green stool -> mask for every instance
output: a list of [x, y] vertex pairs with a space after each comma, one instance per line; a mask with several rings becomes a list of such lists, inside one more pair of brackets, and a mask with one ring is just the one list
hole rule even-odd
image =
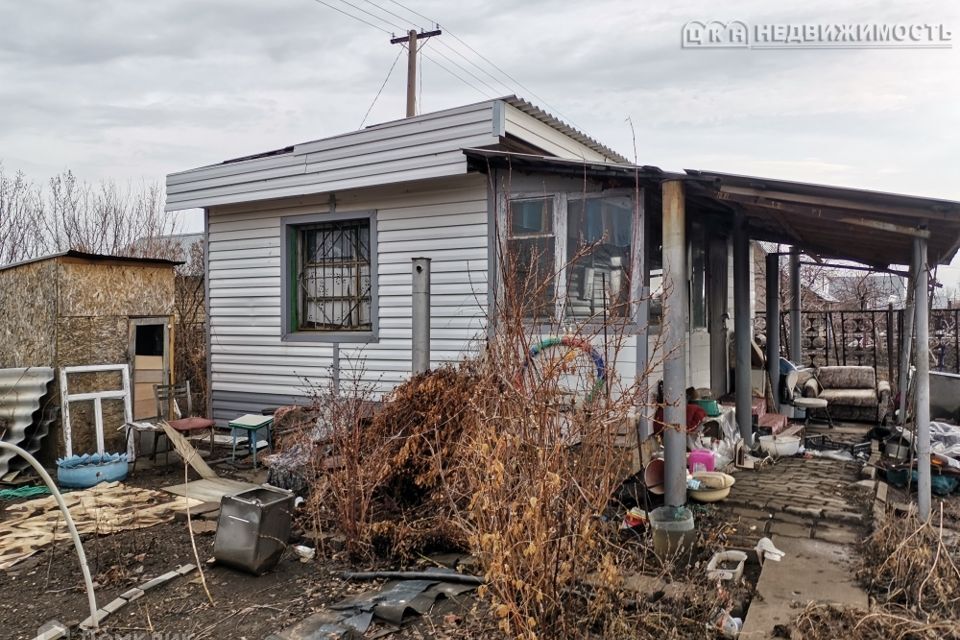
[[272, 452], [272, 427], [273, 417], [256, 414], [245, 414], [228, 423], [228, 425], [231, 429], [232, 441], [232, 446], [231, 461], [235, 461], [236, 457], [236, 452], [237, 436], [240, 431], [245, 431], [247, 434], [249, 449], [253, 458], [253, 468], [257, 469], [257, 445], [258, 441], [257, 434], [260, 429], [267, 428], [267, 443]]

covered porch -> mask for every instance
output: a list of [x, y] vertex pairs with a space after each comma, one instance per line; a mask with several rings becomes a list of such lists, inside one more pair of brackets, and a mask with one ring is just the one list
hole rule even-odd
[[[765, 347], [766, 378], [773, 395], [774, 410], [779, 409], [780, 353], [800, 353], [801, 298], [800, 269], [801, 254], [815, 261], [844, 260], [871, 270], [899, 274], [909, 279], [905, 332], [892, 383], [895, 392], [906, 389], [911, 360], [916, 363], [913, 421], [917, 440], [921, 516], [927, 518], [930, 510], [929, 451], [929, 271], [936, 265], [949, 263], [960, 247], [960, 202], [695, 170], [673, 173], [647, 166], [577, 161], [500, 150], [470, 149], [465, 151], [472, 169], [490, 174], [492, 186], [503, 182], [515, 192], [521, 175], [547, 175], [598, 188], [634, 191], [637, 204], [635, 218], [643, 239], [634, 243], [633, 273], [643, 273], [643, 278], [631, 278], [632, 313], [636, 335], [636, 372], [646, 372], [652, 331], [661, 345], [663, 422], [672, 427], [664, 431], [666, 504], [677, 506], [686, 503], [686, 411], [688, 386], [709, 386], [714, 398], [735, 392], [735, 422], [745, 446], [753, 447], [756, 427], [753, 423], [753, 321], [755, 305], [754, 250], [757, 241], [789, 246], [789, 250], [765, 255], [767, 326], [780, 326], [781, 260], [789, 259], [789, 345], [781, 345], [779, 331], [769, 331]], [[499, 210], [507, 208], [498, 193], [495, 200]], [[641, 438], [649, 432], [649, 424], [641, 424]], [[663, 293], [659, 298], [650, 293], [657, 288]]]
[[[756, 429], [751, 418], [752, 391], [751, 370], [752, 343], [751, 304], [751, 241], [761, 241], [790, 246], [790, 250], [765, 255], [767, 327], [780, 327], [781, 259], [789, 259], [789, 345], [781, 345], [780, 331], [768, 330], [765, 348], [766, 374], [775, 410], [780, 409], [781, 353], [801, 353], [801, 254], [818, 261], [846, 260], [874, 271], [894, 273], [908, 278], [906, 325], [895, 380], [889, 380], [901, 396], [898, 419], [903, 426], [908, 387], [914, 391], [910, 400], [917, 453], [919, 513], [924, 520], [930, 515], [930, 409], [929, 346], [930, 272], [937, 264], [949, 264], [960, 244], [960, 203], [926, 198], [687, 169], [684, 175], [665, 175], [661, 184], [665, 274], [672, 273], [676, 282], [687, 281], [686, 264], [676, 250], [691, 222], [697, 221], [714, 230], [726, 229], [733, 252], [733, 309], [721, 309], [724, 299], [711, 300], [710, 311], [733, 316], [734, 386], [736, 398], [736, 421], [744, 444], [752, 447]], [[683, 433], [669, 429], [666, 436], [667, 504], [680, 505], [685, 501]], [[676, 371], [682, 371], [682, 348], [674, 348], [684, 337], [668, 332], [666, 353], [679, 355], [666, 360], [664, 376], [668, 423], [680, 424], [675, 406], [683, 407], [683, 383]], [[665, 326], [684, 321], [683, 287], [666, 288], [664, 307], [673, 311]], [[914, 383], [907, 387], [911, 361], [915, 364]]]

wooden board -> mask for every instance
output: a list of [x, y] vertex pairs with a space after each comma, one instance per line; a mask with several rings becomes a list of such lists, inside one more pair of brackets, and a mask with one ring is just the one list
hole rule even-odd
[[134, 401], [134, 419], [142, 419], [157, 416], [157, 408], [153, 384], [164, 384], [163, 356], [150, 356], [136, 355], [134, 359], [133, 371]]
[[185, 437], [175, 430], [167, 423], [163, 420], [160, 424], [170, 441], [181, 458], [189, 464], [202, 478], [209, 479], [214, 479], [218, 477], [216, 473], [211, 469], [201, 457], [198, 451], [187, 441]]
[[[200, 505], [202, 501], [180, 497], [172, 498], [156, 491], [113, 482], [100, 484], [90, 489], [68, 492], [63, 497], [80, 534], [107, 534], [126, 530], [150, 527], [173, 519], [175, 511], [184, 510], [188, 501], [192, 507]], [[5, 518], [0, 524], [0, 570], [4, 570], [30, 556], [50, 543], [69, 539], [69, 534], [62, 515], [52, 495], [8, 506], [5, 512]]]
[[219, 504], [221, 499], [225, 495], [231, 495], [248, 489], [260, 487], [256, 484], [224, 478], [215, 478], [211, 479], [201, 479], [184, 484], [180, 484], [163, 487], [162, 490], [175, 495], [187, 497], [191, 500], [197, 500], [203, 502], [213, 502]]

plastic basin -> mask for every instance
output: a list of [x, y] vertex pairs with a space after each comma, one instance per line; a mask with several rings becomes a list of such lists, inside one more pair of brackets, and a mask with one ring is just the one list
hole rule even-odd
[[797, 436], [780, 436], [773, 435], [769, 436], [761, 436], [759, 439], [761, 450], [768, 455], [774, 458], [795, 456], [798, 452], [801, 444], [801, 438]]

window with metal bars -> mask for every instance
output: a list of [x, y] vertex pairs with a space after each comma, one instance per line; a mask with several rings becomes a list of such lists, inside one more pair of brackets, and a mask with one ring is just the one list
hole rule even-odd
[[312, 332], [369, 332], [374, 330], [373, 303], [371, 220], [366, 217], [297, 226], [296, 330]]

